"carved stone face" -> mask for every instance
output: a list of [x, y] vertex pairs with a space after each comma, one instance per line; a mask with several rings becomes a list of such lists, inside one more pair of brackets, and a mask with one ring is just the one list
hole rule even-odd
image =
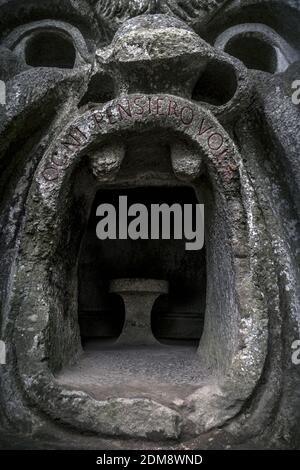
[[[84, 431], [116, 439], [146, 439], [150, 447], [171, 439], [188, 446], [209, 433], [211, 447], [246, 442], [269, 446], [299, 446], [299, 371], [297, 347], [300, 336], [299, 209], [299, 106], [296, 80], [300, 80], [299, 54], [300, 46], [300, 6], [293, 0], [270, 5], [268, 1], [249, 0], [244, 2], [155, 0], [115, 1], [1, 1], [0, 78], [6, 89], [6, 104], [0, 105], [1, 211], [1, 343], [6, 348], [6, 364], [1, 365], [0, 424], [8, 433], [17, 432], [25, 439], [42, 432], [69, 442], [68, 430], [84, 446]], [[153, 202], [197, 201], [205, 205], [205, 246], [201, 252], [184, 253], [179, 243], [95, 243], [94, 204], [111, 200], [121, 193]], [[103, 337], [116, 336], [118, 320], [122, 323], [122, 306], [109, 295], [109, 281], [123, 277], [155, 279], [161, 283], [140, 281], [112, 284], [127, 294], [128, 303], [146, 289], [150, 308], [153, 291], [167, 293], [166, 280], [169, 284], [169, 299], [156, 304], [152, 328], [157, 338], [169, 339], [162, 345], [128, 347], [104, 346]], [[82, 347], [82, 336], [95, 336], [92, 348]]]

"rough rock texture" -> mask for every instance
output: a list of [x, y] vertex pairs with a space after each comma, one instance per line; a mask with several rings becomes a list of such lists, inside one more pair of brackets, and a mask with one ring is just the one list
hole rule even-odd
[[[298, 0], [267, 1], [163, 0], [51, 0], [1, 0], [0, 5], [0, 76], [7, 88], [6, 105], [0, 105], [0, 247], [1, 267], [0, 340], [6, 342], [6, 364], [0, 365], [0, 434], [3, 447], [12, 448], [6, 436], [14, 436], [15, 447], [52, 448], [98, 448], [100, 440], [106, 448], [143, 446], [185, 448], [240, 446], [249, 447], [300, 448], [300, 365], [292, 358], [294, 342], [300, 339], [300, 224], [299, 104], [295, 101], [293, 83], [300, 78], [300, 5]], [[100, 188], [169, 187], [184, 184], [194, 189], [199, 201], [205, 205], [206, 253], [206, 292], [204, 329], [197, 351], [202, 381], [193, 378], [191, 394], [176, 397], [176, 388], [164, 396], [164, 403], [154, 398], [150, 388], [129, 397], [126, 383], [118, 384], [119, 395], [102, 399], [101, 379], [97, 381], [96, 399], [87, 387], [65, 385], [60, 374], [83, 358], [78, 319], [78, 263], [82, 241], [95, 195]], [[163, 370], [160, 375], [162, 388], [166, 391]], [[86, 433], [94, 434], [88, 443]]]

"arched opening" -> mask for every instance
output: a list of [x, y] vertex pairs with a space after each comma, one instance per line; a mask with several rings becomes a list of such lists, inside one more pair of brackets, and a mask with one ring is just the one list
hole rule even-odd
[[74, 46], [70, 39], [63, 35], [55, 32], [41, 32], [34, 35], [28, 42], [26, 46], [25, 55], [26, 62], [29, 66], [36, 67], [49, 67], [66, 68], [70, 69], [74, 68], [76, 57], [76, 51]]
[[237, 89], [237, 81], [234, 69], [231, 65], [217, 61], [211, 61], [197, 82], [194, 88], [192, 96], [194, 100], [203, 102], [218, 106], [224, 105], [232, 99]]
[[108, 341], [114, 342], [121, 334], [124, 323], [124, 304], [119, 295], [109, 293], [110, 283], [116, 279], [152, 279], [168, 281], [169, 293], [158, 297], [152, 311], [151, 323], [153, 335], [159, 342], [170, 345], [184, 342], [193, 345], [198, 343], [203, 330], [206, 294], [206, 268], [205, 247], [198, 251], [186, 250], [185, 239], [174, 239], [171, 229], [171, 239], [137, 239], [99, 240], [96, 235], [96, 226], [99, 219], [96, 215], [97, 208], [100, 204], [107, 203], [118, 209], [119, 196], [127, 196], [128, 207], [135, 203], [143, 204], [147, 209], [150, 218], [152, 204], [180, 205], [183, 209], [188, 204], [195, 207], [197, 199], [193, 188], [184, 186], [164, 187], [153, 187], [149, 186], [126, 189], [104, 189], [97, 192], [93, 203], [87, 228], [83, 238], [78, 270], [79, 286], [79, 321], [83, 345], [98, 342], [99, 346]]
[[[195, 175], [194, 183], [199, 199], [208, 206], [206, 228], [207, 284], [205, 326], [199, 349], [186, 353], [168, 346], [158, 352], [155, 348], [143, 355], [136, 348], [131, 355], [128, 351], [112, 349], [95, 354], [80, 354], [77, 315], [78, 292], [77, 285], [77, 273], [79, 248], [94, 193], [102, 184], [124, 187], [148, 184], [155, 195], [157, 182], [165, 186], [168, 193], [177, 184], [173, 174], [166, 174], [141, 149], [149, 149], [148, 142], [141, 138], [140, 167], [134, 162], [135, 172], [132, 179], [128, 179], [128, 169], [121, 168], [117, 178], [109, 180], [91, 172], [91, 159], [101, 151], [104, 139], [89, 127], [90, 112], [87, 118], [81, 115], [77, 122], [88, 134], [87, 142], [69, 153], [65, 168], [57, 164], [57, 180], [45, 178], [49, 157], [53, 165], [58, 156], [56, 152], [62, 144], [61, 140], [43, 162], [38, 170], [28, 198], [26, 224], [20, 246], [19, 268], [16, 273], [13, 301], [20, 307], [14, 336], [19, 367], [20, 384], [37, 409], [60, 421], [85, 431], [95, 430], [101, 434], [107, 434], [106, 423], [112, 421], [111, 435], [120, 436], [120, 426], [125, 415], [132, 430], [132, 418], [136, 413], [136, 397], [144, 396], [148, 400], [142, 404], [146, 419], [155, 411], [154, 419], [161, 412], [154, 400], [170, 404], [170, 410], [177, 408], [187, 432], [191, 422], [198, 426], [198, 416], [204, 429], [219, 426], [236, 414], [259, 380], [263, 363], [260, 359], [264, 353], [267, 338], [259, 325], [267, 323], [267, 313], [257, 307], [263, 295], [252, 295], [257, 287], [256, 271], [260, 270], [262, 259], [257, 266], [253, 275], [249, 248], [254, 240], [249, 238], [248, 216], [256, 214], [256, 201], [248, 214], [241, 196], [242, 189], [236, 162], [240, 159], [228, 137], [228, 153], [224, 162], [208, 157], [206, 148], [202, 141], [196, 147], [199, 158], [203, 157], [203, 173]], [[204, 117], [221, 131], [221, 127], [203, 108], [199, 109], [193, 128], [183, 129], [182, 124], [162, 119], [164, 137], [173, 144], [180, 135], [195, 148], [199, 119]], [[104, 136], [114, 144], [121, 135], [118, 125], [116, 131]], [[135, 122], [134, 131], [146, 129], [147, 117]], [[31, 269], [31, 276], [38, 280], [37, 289], [32, 289], [31, 279], [27, 279], [27, 269]], [[156, 138], [152, 115], [149, 119], [149, 137]], [[132, 131], [132, 120], [124, 120], [122, 131]], [[171, 162], [175, 171], [175, 156], [171, 147]], [[181, 156], [189, 163], [189, 151]], [[133, 152], [127, 152], [127, 162], [133, 157]], [[58, 367], [49, 368], [50, 359]], [[238, 387], [233, 381], [237, 374], [239, 380]], [[195, 402], [191, 395], [195, 390], [197, 394]], [[154, 404], [149, 411], [149, 397]], [[40, 221], [40, 227], [36, 231], [36, 220]], [[117, 397], [117, 403], [110, 402], [112, 397]], [[214, 386], [220, 384], [220, 395]], [[208, 383], [210, 388], [198, 389]], [[253, 352], [255, 361], [249, 361]], [[130, 401], [122, 399], [129, 397], [135, 398]], [[194, 404], [199, 408], [196, 416]], [[162, 156], [156, 151], [153, 157]], [[28, 295], [22, 296], [25, 287]], [[49, 407], [49, 390], [52, 400]], [[172, 137], [167, 135], [173, 128]], [[115, 415], [117, 405], [118, 420]], [[206, 194], [211, 187], [211, 194]]]
[[226, 45], [225, 52], [226, 52], [242, 61], [249, 69], [259, 70], [271, 73], [275, 73], [277, 66], [277, 56], [276, 51], [273, 46], [264, 40], [248, 33], [249, 34], [243, 33], [244, 34], [239, 34], [230, 39]]

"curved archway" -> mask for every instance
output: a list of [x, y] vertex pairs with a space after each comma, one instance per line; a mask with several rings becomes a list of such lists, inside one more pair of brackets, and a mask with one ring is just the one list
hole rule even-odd
[[[199, 106], [183, 99], [165, 95], [129, 95], [78, 117], [53, 145], [39, 166], [28, 199], [26, 219], [15, 286], [15, 304], [20, 307], [15, 332], [16, 349], [21, 383], [26, 393], [36, 406], [52, 417], [85, 430], [114, 435], [124, 435], [122, 421], [125, 412], [128, 419], [135, 423], [134, 436], [141, 436], [144, 432], [136, 416], [136, 406], [143, 413], [159, 412], [164, 418], [164, 423], [153, 423], [152, 433], [158, 430], [167, 437], [176, 438], [187, 424], [192, 424], [195, 434], [214, 425], [220, 425], [236, 414], [259, 380], [265, 359], [264, 354], [267, 339], [266, 312], [262, 303], [258, 314], [257, 304], [262, 301], [258, 287], [253, 284], [254, 269], [251, 265], [249, 245], [252, 237], [249, 219], [240, 190], [239, 156], [236, 148], [224, 130], [212, 115]], [[79, 335], [76, 312], [76, 283], [66, 283], [66, 279], [75, 279], [76, 266], [71, 260], [77, 258], [84, 222], [81, 211], [72, 219], [74, 200], [70, 191], [74, 189], [83, 207], [88, 205], [93, 195], [92, 191], [84, 196], [80, 191], [81, 186], [75, 184], [79, 175], [89, 183], [91, 176], [82, 166], [88, 155], [99, 155], [100, 170], [98, 176], [99, 182], [118, 173], [122, 158], [108, 164], [106, 150], [113, 141], [123, 142], [134, 133], [142, 133], [149, 129], [153, 132], [160, 131], [174, 140], [180, 137], [188, 153], [172, 153], [173, 169], [178, 178], [189, 178], [198, 173], [204, 163], [213, 188], [216, 210], [212, 210], [208, 224], [211, 238], [208, 259], [210, 266], [207, 293], [206, 321], [200, 346], [201, 356], [208, 369], [214, 368], [215, 372], [213, 384], [189, 397], [180, 409], [167, 407], [151, 400], [139, 400], [138, 405], [135, 399], [95, 400], [85, 393], [67, 390], [53, 380], [52, 371], [61, 366], [61, 357], [69, 359], [78, 355]], [[206, 413], [187, 413], [191, 402], [207, 409]], [[212, 421], [210, 406], [219, 410]], [[116, 410], [113, 422], [108, 419], [112, 409]], [[25, 277], [29, 269], [34, 285]], [[237, 385], [233, 379], [237, 373], [240, 377]], [[221, 256], [223, 260], [222, 266], [217, 264]], [[71, 232], [75, 225], [80, 225], [75, 232]]]

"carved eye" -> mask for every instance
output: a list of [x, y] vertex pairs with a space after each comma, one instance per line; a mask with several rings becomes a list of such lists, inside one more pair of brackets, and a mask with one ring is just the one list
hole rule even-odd
[[42, 32], [35, 34], [26, 42], [25, 51], [25, 60], [28, 65], [34, 67], [50, 67], [67, 68], [71, 69], [74, 68], [76, 57], [76, 49], [71, 39], [63, 34], [49, 31], [50, 32]]
[[217, 39], [215, 43], [216, 47], [237, 58], [249, 69], [258, 70], [274, 74], [275, 73], [282, 72], [292, 63], [298, 59], [298, 55], [288, 43], [271, 28], [265, 25], [256, 23], [248, 23], [231, 27], [222, 33]]
[[249, 35], [245, 36], [241, 34], [236, 36], [229, 40], [225, 47], [224, 51], [237, 58], [247, 67], [251, 69], [259, 70], [271, 73], [275, 73], [277, 68], [277, 56], [274, 47], [262, 39]]
[[85, 40], [78, 29], [65, 22], [46, 20], [19, 27], [15, 30], [4, 40], [3, 45], [13, 51], [24, 65], [35, 67], [48, 67], [72, 69], [88, 62], [90, 55]]

